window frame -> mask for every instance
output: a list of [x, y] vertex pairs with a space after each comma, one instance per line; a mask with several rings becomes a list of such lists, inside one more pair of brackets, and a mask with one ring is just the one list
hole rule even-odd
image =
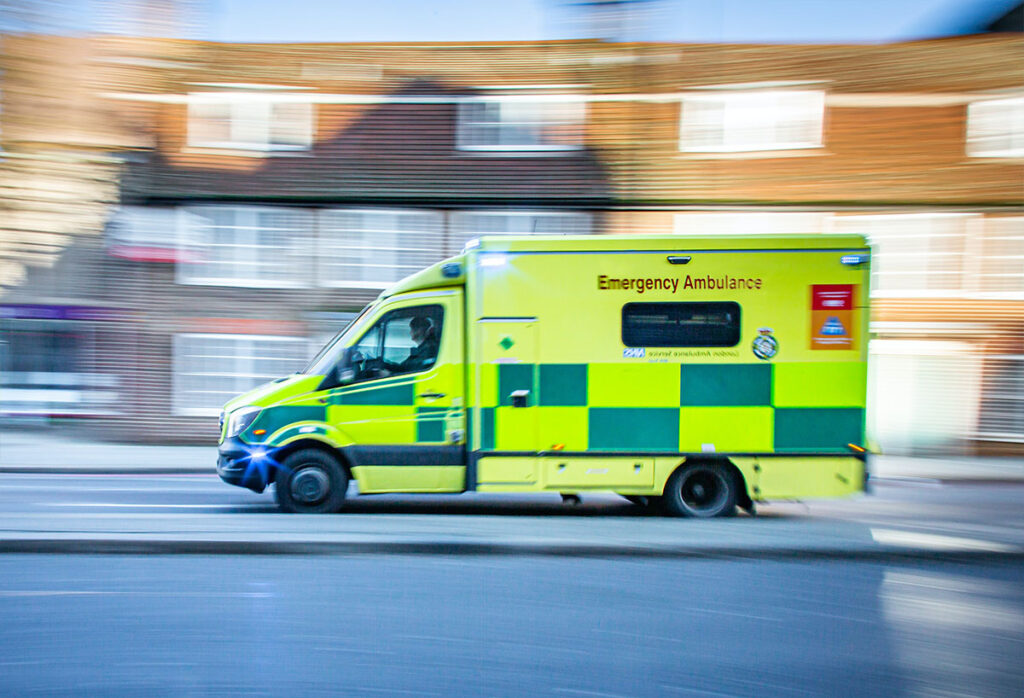
[[[327, 208], [316, 212], [316, 237], [315, 246], [317, 250], [316, 269], [318, 286], [325, 288], [352, 288], [385, 289], [400, 280], [450, 256], [448, 252], [445, 213], [439, 209], [416, 208]], [[364, 226], [359, 229], [363, 239], [356, 241], [346, 229], [333, 221], [347, 214], [359, 215], [364, 223], [369, 215], [394, 215], [396, 221], [401, 217], [422, 217], [427, 225], [415, 235], [436, 236], [436, 246], [416, 248], [416, 252], [432, 256], [433, 260], [388, 280], [372, 280], [334, 279], [328, 271], [337, 267], [330, 255], [349, 250], [363, 250], [377, 252], [387, 249], [379, 245], [367, 246], [365, 238], [368, 233], [380, 233], [382, 229]], [[404, 233], [413, 234], [408, 231], [401, 231], [396, 227], [391, 231], [396, 238]], [[410, 248], [394, 247], [397, 256]], [[349, 233], [349, 240], [345, 240], [345, 233]], [[348, 266], [374, 266], [368, 264]], [[425, 229], [435, 225], [437, 229]]]
[[[1024, 158], [1024, 96], [1012, 96], [974, 101], [967, 106], [966, 123], [965, 149], [968, 156], [976, 158]], [[1009, 148], [989, 148], [983, 143], [993, 139], [1006, 139], [1009, 143]], [[979, 123], [984, 119], [1005, 118], [1005, 128], [998, 124], [995, 130], [988, 124]], [[1008, 115], [998, 114], [998, 110], [1004, 107], [1008, 109]]]
[[[276, 206], [244, 205], [198, 205], [180, 208], [178, 235], [178, 261], [175, 271], [175, 282], [180, 285], [217, 286], [244, 288], [278, 288], [293, 289], [310, 287], [312, 280], [300, 271], [310, 258], [315, 237], [316, 216], [311, 209]], [[258, 237], [261, 231], [270, 229], [258, 226], [260, 213], [289, 213], [305, 219], [306, 226], [297, 228], [306, 232], [304, 237], [297, 235], [295, 230], [285, 228], [286, 243], [283, 262], [284, 278], [267, 278], [258, 276], [235, 274], [231, 276], [212, 275], [200, 273], [201, 263], [194, 261], [196, 249], [211, 247], [247, 248], [256, 250], [257, 266], [262, 265], [269, 246], [251, 243], [238, 243], [238, 237], [248, 231]], [[223, 227], [232, 230], [232, 242], [228, 244], [199, 244], [196, 240], [201, 229]], [[222, 212], [230, 211], [233, 217], [231, 226], [217, 226], [204, 212]], [[232, 269], [252, 267], [253, 263], [246, 265], [235, 258], [223, 264], [230, 264]], [[271, 256], [271, 261], [280, 261], [281, 252]]]
[[[742, 308], [737, 301], [631, 301], [622, 305], [620, 321], [620, 339], [625, 347], [636, 348], [728, 348], [738, 346], [742, 338]], [[735, 322], [730, 327], [730, 335], [724, 342], [680, 343], [656, 344], [631, 342], [627, 336], [627, 314], [630, 309], [638, 306], [642, 306], [653, 309], [657, 306], [673, 309], [697, 306], [709, 306], [707, 312], [712, 312], [709, 307], [716, 306], [730, 306], [735, 309]]]
[[[584, 149], [584, 131], [586, 123], [587, 103], [583, 97], [541, 92], [513, 94], [482, 94], [458, 100], [456, 120], [456, 149], [469, 152], [497, 152], [527, 154], [547, 154], [554, 155], [570, 153]], [[545, 142], [537, 135], [552, 127], [562, 127], [578, 130], [568, 142]], [[502, 129], [518, 127], [526, 129], [531, 135], [531, 143], [500, 143]], [[494, 127], [498, 142], [475, 143], [468, 132], [474, 128]], [[498, 110], [497, 119], [471, 118], [470, 110], [479, 105], [496, 105]], [[505, 117], [502, 112], [514, 110], [516, 106], [531, 107], [536, 110], [532, 117], [515, 120]], [[554, 109], [545, 109], [543, 105], [563, 105], [575, 105], [578, 112], [559, 119]]]
[[[682, 94], [680, 104], [678, 147], [680, 152], [691, 154], [734, 154], [819, 149], [824, 147], [825, 95], [824, 90], [806, 89], [756, 89], [710, 89], [687, 91]], [[814, 102], [815, 113], [808, 118], [800, 120], [808, 122], [815, 133], [814, 140], [771, 141], [741, 140], [736, 135], [751, 131], [751, 127], [740, 122], [752, 113], [754, 105], [742, 103], [774, 99], [774, 107], [779, 113], [774, 115], [771, 121], [760, 125], [761, 130], [771, 131], [774, 135], [788, 124], [796, 123], [796, 120], [785, 120], [779, 101], [788, 96], [800, 96]], [[722, 114], [718, 122], [720, 134], [715, 143], [694, 143], [691, 138], [693, 130], [700, 127], [699, 119], [691, 115], [689, 119], [687, 105], [695, 106], [703, 103], [716, 105]], [[733, 137], [729, 135], [731, 126]]]
[[357, 346], [371, 333], [377, 328], [384, 325], [377, 341], [377, 348], [379, 352], [379, 360], [383, 361], [388, 329], [386, 323], [392, 322], [392, 316], [402, 313], [406, 313], [412, 316], [426, 309], [436, 309], [440, 315], [440, 322], [435, 329], [438, 346], [438, 350], [431, 364], [418, 370], [391, 374], [387, 376], [373, 376], [360, 379], [356, 378], [344, 384], [347, 386], [363, 384], [371, 381], [411, 376], [430, 371], [436, 367], [441, 357], [443, 333], [445, 326], [445, 305], [441, 303], [425, 303], [416, 305], [405, 305], [387, 310], [372, 323], [367, 326], [358, 337], [349, 346], [339, 359], [343, 357], [346, 365], [350, 365], [350, 358], [351, 350]]
[[[546, 234], [581, 235], [593, 234], [594, 226], [594, 217], [591, 212], [579, 210], [497, 209], [460, 209], [452, 211], [449, 218], [448, 235], [448, 251], [450, 255], [460, 254], [467, 242], [473, 239], [485, 236]], [[574, 218], [586, 223], [586, 229], [579, 233], [540, 233], [516, 231], [499, 232], [487, 231], [477, 232], [464, 222], [472, 216], [511, 220], [517, 218], [540, 218], [544, 217], [565, 219]]]
[[[254, 153], [300, 153], [312, 149], [315, 128], [315, 111], [313, 102], [305, 95], [293, 95], [291, 99], [261, 94], [231, 93], [190, 93], [188, 97], [186, 119], [186, 143], [188, 148], [244, 151]], [[199, 120], [220, 118], [227, 120], [228, 140], [207, 139], [196, 133]], [[283, 123], [300, 126], [302, 143], [274, 142], [275, 126], [279, 127]], [[306, 113], [292, 123], [275, 114], [276, 105], [297, 105], [305, 108]], [[223, 115], [198, 114], [202, 109], [224, 109]], [[240, 135], [247, 131], [258, 135], [257, 139], [246, 139]]]
[[[253, 351], [256, 342], [267, 342], [290, 343], [301, 347], [305, 350], [297, 353], [309, 356], [309, 340], [304, 337], [276, 335], [184, 332], [172, 334], [171, 383], [171, 402], [172, 414], [180, 416], [215, 416], [220, 414], [222, 403], [214, 407], [205, 407], [186, 404], [185, 395], [196, 391], [184, 389], [182, 384], [184, 376], [230, 376], [238, 380], [242, 375], [236, 372], [230, 374], [198, 372], [185, 372], [181, 363], [184, 359], [183, 344], [190, 340], [207, 340], [222, 341], [227, 340], [237, 342], [236, 346], [248, 345], [250, 349], [243, 357], [236, 352], [230, 358], [233, 369], [239, 360], [251, 362], [259, 357]], [[229, 399], [262, 383], [236, 390], [227, 398]], [[307, 359], [296, 360], [296, 370], [300, 369]], [[272, 380], [287, 374], [283, 373], [268, 378]], [[249, 377], [262, 377], [253, 372]]]

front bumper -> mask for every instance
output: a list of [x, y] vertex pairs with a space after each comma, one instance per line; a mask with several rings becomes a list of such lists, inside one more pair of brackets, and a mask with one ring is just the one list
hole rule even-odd
[[217, 474], [226, 483], [246, 488], [258, 493], [263, 492], [274, 476], [272, 461], [269, 457], [253, 458], [254, 447], [245, 443], [236, 437], [223, 440], [218, 449]]

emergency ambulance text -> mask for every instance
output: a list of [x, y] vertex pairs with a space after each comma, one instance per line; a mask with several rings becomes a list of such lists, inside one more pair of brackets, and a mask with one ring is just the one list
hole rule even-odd
[[671, 290], [672, 293], [676, 293], [679, 283], [679, 279], [659, 278], [611, 278], [601, 274], [598, 278], [598, 288], [602, 290], [634, 290], [641, 295], [646, 290]]
[[[659, 290], [670, 291], [675, 295], [680, 287], [680, 279], [662, 278], [617, 278], [604, 275], [598, 275], [597, 280], [598, 290], [619, 290], [634, 291], [639, 294], [652, 290]], [[682, 281], [682, 289], [687, 290], [734, 290], [741, 289], [760, 290], [762, 286], [762, 278], [738, 278], [727, 275], [715, 277], [710, 275], [695, 277], [688, 275]]]

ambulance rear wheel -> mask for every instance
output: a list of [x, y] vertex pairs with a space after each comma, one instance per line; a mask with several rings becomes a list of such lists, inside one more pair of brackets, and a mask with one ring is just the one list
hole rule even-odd
[[732, 472], [722, 465], [715, 463], [696, 463], [681, 467], [674, 472], [666, 485], [662, 503], [665, 512], [671, 515], [704, 518], [734, 515], [737, 501], [737, 484]]
[[277, 471], [275, 479], [275, 496], [278, 504], [283, 511], [290, 513], [330, 513], [341, 509], [348, 486], [348, 477], [345, 470], [336, 459], [321, 450], [313, 449], [304, 449], [291, 454], [283, 462]]

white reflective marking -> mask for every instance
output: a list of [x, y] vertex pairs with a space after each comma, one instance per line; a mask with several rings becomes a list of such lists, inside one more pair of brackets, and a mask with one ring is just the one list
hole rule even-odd
[[44, 506], [63, 507], [140, 508], [172, 508], [195, 509], [232, 509], [248, 507], [266, 507], [264, 503], [214, 504], [145, 504], [86, 502], [62, 502], [58, 503], [40, 502], [39, 504]]
[[958, 537], [891, 529], [871, 528], [871, 533], [875, 542], [887, 545], [933, 549], [934, 550], [961, 551], [968, 550], [994, 552], [1018, 552], [1018, 547], [1005, 544], [969, 538]]
[[10, 590], [6, 591], [0, 590], [0, 598], [36, 597], [73, 596], [174, 596], [207, 598], [212, 597], [268, 598], [275, 596], [271, 593], [255, 592], [189, 592], [167, 591], [136, 591], [126, 590], [122, 591], [108, 590]]

